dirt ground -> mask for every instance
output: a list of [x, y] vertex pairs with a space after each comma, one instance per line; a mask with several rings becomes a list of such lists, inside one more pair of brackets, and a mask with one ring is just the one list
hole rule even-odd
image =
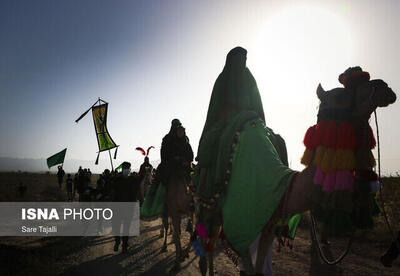
[[[171, 272], [175, 257], [175, 248], [172, 242], [172, 236], [168, 235], [168, 252], [164, 253], [160, 252], [163, 240], [159, 236], [161, 224], [161, 219], [151, 221], [141, 221], [141, 235], [130, 239], [130, 247], [127, 253], [113, 252], [113, 237], [0, 237], [0, 275], [150, 275], [200, 275], [198, 264], [199, 258], [191, 251], [188, 258], [181, 265], [181, 269], [177, 272]], [[329, 266], [323, 263], [310, 238], [309, 224], [306, 215], [301, 224], [292, 250], [286, 247], [278, 251], [276, 245], [273, 255], [273, 263], [274, 275], [400, 275], [400, 257], [391, 268], [385, 268], [379, 261], [379, 257], [387, 248], [390, 240], [379, 238], [368, 232], [360, 233], [355, 240], [348, 256], [339, 264], [335, 266]], [[20, 200], [44, 199], [44, 193], [47, 199], [60, 200], [65, 194], [59, 190], [53, 176], [45, 175], [19, 177], [19, 181], [24, 181], [28, 187], [28, 194]], [[223, 251], [221, 246], [218, 246], [214, 262], [217, 275], [239, 275], [239, 271]], [[3, 201], [12, 199], [16, 191], [9, 191], [10, 183], [16, 181], [13, 176], [0, 174], [0, 191]], [[324, 248], [326, 255], [338, 256], [345, 247], [346, 239], [332, 239], [332, 246]], [[182, 230], [183, 235], [182, 239], [184, 246], [188, 244], [189, 235]], [[40, 197], [35, 195], [42, 188]], [[182, 229], [186, 228], [184, 219]]]

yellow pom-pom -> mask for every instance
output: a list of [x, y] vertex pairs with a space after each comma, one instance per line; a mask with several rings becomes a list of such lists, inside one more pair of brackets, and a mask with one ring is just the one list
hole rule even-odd
[[333, 166], [336, 171], [349, 170], [351, 171], [354, 170], [355, 164], [354, 152], [352, 150], [348, 150], [338, 149], [340, 150], [336, 150], [334, 159], [333, 164]]
[[306, 165], [304, 166], [309, 166], [311, 162], [312, 156], [312, 152], [313, 154], [312, 150], [306, 149], [304, 152], [304, 153], [301, 159], [301, 164]]
[[332, 163], [332, 165], [335, 169], [336, 170], [341, 170], [343, 159], [344, 150], [340, 149], [336, 150]]
[[330, 173], [335, 172], [335, 169], [333, 165], [334, 165], [335, 149], [328, 148], [325, 152], [323, 156], [322, 161], [320, 166], [322, 171], [325, 173]]
[[322, 161], [324, 154], [326, 150], [327, 149], [323, 146], [318, 146], [316, 150], [315, 156], [314, 157], [313, 164], [317, 166], [321, 166]]
[[343, 169], [345, 170], [349, 170], [351, 171], [355, 169], [355, 155], [353, 151], [351, 150], [346, 150], [345, 153], [344, 157], [345, 157], [343, 161]]

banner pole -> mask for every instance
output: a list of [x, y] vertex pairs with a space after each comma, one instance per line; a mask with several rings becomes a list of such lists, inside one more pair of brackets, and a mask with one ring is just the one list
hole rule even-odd
[[113, 166], [113, 162], [112, 161], [110, 149], [108, 150], [109, 154], [110, 160], [112, 171], [114, 171]]

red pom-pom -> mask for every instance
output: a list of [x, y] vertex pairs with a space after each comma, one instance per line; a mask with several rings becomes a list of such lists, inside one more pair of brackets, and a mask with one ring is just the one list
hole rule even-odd
[[355, 133], [353, 125], [347, 122], [345, 122], [346, 124], [346, 138], [345, 149], [355, 149], [356, 145]]
[[337, 149], [354, 149], [355, 147], [355, 136], [354, 129], [352, 125], [346, 121], [342, 121], [338, 128], [337, 135]]
[[343, 149], [345, 148], [346, 138], [346, 122], [344, 121], [342, 121], [339, 126], [338, 128], [337, 135], [337, 149]]
[[303, 142], [307, 149], [313, 149], [314, 147], [313, 141], [313, 137], [315, 132], [315, 125], [310, 127], [309, 127], [305, 135]]
[[322, 143], [325, 146], [329, 148], [336, 148], [336, 134], [337, 130], [335, 121], [331, 120], [327, 126], [324, 132]]
[[374, 149], [376, 146], [376, 142], [373, 132], [372, 128], [369, 125], [370, 144], [370, 149]]
[[315, 129], [313, 137], [313, 143], [312, 143], [314, 146], [315, 147], [322, 145], [322, 140], [325, 130], [326, 126], [326, 122], [323, 120], [321, 120], [316, 126], [315, 124]]

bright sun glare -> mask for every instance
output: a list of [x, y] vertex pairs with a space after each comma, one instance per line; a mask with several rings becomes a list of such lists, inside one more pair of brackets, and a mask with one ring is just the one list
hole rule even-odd
[[284, 10], [268, 20], [260, 36], [256, 49], [257, 60], [253, 65], [255, 71], [262, 72], [262, 78], [259, 82], [259, 86], [278, 91], [284, 89], [285, 93], [291, 93], [298, 94], [309, 89], [315, 90], [317, 82], [322, 82], [329, 86], [337, 85], [337, 74], [347, 68], [350, 64], [352, 56], [352, 37], [349, 28], [344, 21], [332, 12], [320, 8], [303, 6]]

